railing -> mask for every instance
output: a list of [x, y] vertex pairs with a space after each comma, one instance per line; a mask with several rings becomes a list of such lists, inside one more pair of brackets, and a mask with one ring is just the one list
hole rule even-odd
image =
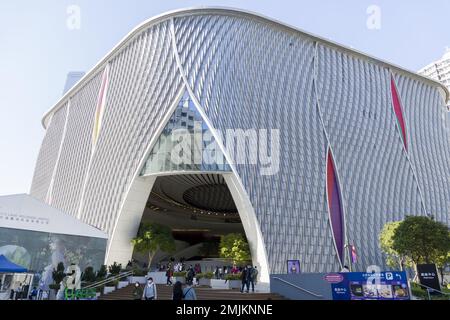
[[281, 278], [277, 277], [273, 277], [272, 279], [277, 280], [293, 287], [303, 292], [313, 296], [317, 298], [321, 299], [325, 298], [323, 296], [315, 293], [306, 289], [296, 285]]
[[428, 300], [432, 300], [431, 297], [431, 293], [433, 292], [437, 292], [441, 294], [442, 295], [446, 296], [450, 296], [450, 293], [446, 293], [427, 286], [419, 283], [414, 283], [426, 289], [428, 296]]
[[114, 281], [128, 277], [133, 276], [133, 271], [129, 271], [120, 274], [97, 282], [84, 287], [83, 288], [83, 289], [96, 288], [106, 284], [112, 281]]

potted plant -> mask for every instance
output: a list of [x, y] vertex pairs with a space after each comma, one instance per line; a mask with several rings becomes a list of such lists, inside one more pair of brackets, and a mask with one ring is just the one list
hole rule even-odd
[[81, 279], [81, 280], [84, 285], [88, 285], [96, 282], [96, 276], [93, 267], [89, 266], [90, 267], [86, 267], [86, 268], [82, 274]]
[[208, 272], [204, 273], [200, 273], [195, 276], [198, 281], [198, 283], [200, 286], [204, 286], [211, 287], [211, 280], [214, 276], [214, 273], [212, 272]]
[[240, 289], [242, 284], [241, 275], [241, 273], [237, 273], [239, 274], [227, 274], [225, 277], [225, 279], [229, 289]]
[[180, 272], [175, 272], [173, 273], [174, 281], [176, 282], [178, 281], [182, 283], [183, 284], [187, 283], [186, 282], [186, 277], [187, 273], [186, 271], [182, 271]]

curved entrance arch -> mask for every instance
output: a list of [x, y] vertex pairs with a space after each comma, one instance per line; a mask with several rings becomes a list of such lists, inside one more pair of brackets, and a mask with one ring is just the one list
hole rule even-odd
[[[123, 266], [132, 258], [133, 252], [133, 247], [130, 242], [136, 235], [143, 216], [147, 201], [158, 177], [189, 175], [194, 173], [194, 172], [170, 172], [170, 173], [153, 174], [135, 179], [124, 202], [117, 226], [109, 244], [106, 258], [107, 264], [111, 264], [115, 262], [122, 263]], [[265, 283], [269, 283], [269, 272], [266, 252], [258, 223], [252, 206], [245, 192], [234, 173], [227, 173], [219, 172], [223, 177], [230, 192], [243, 226], [249, 245], [252, 257], [253, 265], [257, 266], [259, 271], [259, 281]], [[202, 174], [211, 174], [211, 172], [195, 172], [196, 176]]]
[[[242, 223], [251, 251], [253, 265], [257, 266], [259, 270], [259, 281], [268, 284], [270, 271], [268, 264], [267, 255], [259, 225], [254, 209], [245, 190], [235, 170], [228, 162], [229, 157], [205, 115], [201, 113], [191, 95], [186, 93], [186, 87], [181, 89], [169, 111], [162, 121], [154, 137], [150, 143], [127, 192], [122, 202], [122, 206], [107, 248], [106, 263], [111, 264], [115, 262], [125, 265], [132, 258], [133, 252], [131, 241], [136, 235], [150, 194], [155, 184], [157, 178], [169, 175], [208, 174], [216, 173], [222, 175], [228, 187]], [[194, 121], [200, 121], [200, 135], [208, 136], [208, 143], [215, 143], [217, 152], [212, 157], [202, 160], [218, 160], [215, 165], [211, 166], [208, 161], [193, 164], [191, 172], [184, 166], [164, 165], [167, 152], [172, 146], [167, 140], [167, 136], [178, 127], [178, 124], [187, 122], [191, 114]], [[201, 137], [197, 141], [195, 135], [192, 147], [193, 154], [198, 151], [199, 143], [202, 147], [205, 142]], [[155, 161], [163, 164], [162, 166], [154, 165]], [[195, 125], [192, 130], [197, 133]], [[170, 169], [164, 173], [164, 169]]]

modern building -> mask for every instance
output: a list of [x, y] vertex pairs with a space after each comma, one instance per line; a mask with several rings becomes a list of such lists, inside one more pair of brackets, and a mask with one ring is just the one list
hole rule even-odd
[[[369, 265], [384, 265], [384, 258], [378, 244], [379, 232], [386, 222], [404, 219], [405, 215], [432, 215], [439, 221], [449, 223], [450, 140], [440, 121], [440, 109], [447, 103], [449, 92], [441, 84], [390, 64], [267, 18], [239, 10], [219, 8], [202, 8], [175, 11], [152, 18], [133, 30], [44, 116], [42, 122], [46, 132], [37, 163], [31, 190], [32, 195], [107, 233], [109, 237], [106, 261], [125, 263], [134, 255], [131, 240], [136, 234], [141, 221], [156, 221], [171, 226], [187, 253], [192, 238], [198, 237], [207, 242], [229, 232], [244, 232], [249, 242], [253, 261], [259, 268], [262, 281], [268, 281], [270, 274], [287, 273], [287, 260], [299, 260], [301, 272], [338, 271], [349, 259], [348, 245], [354, 245], [359, 256], [354, 269], [363, 270]], [[192, 134], [192, 140], [185, 140], [186, 133]]]
[[67, 75], [65, 84], [63, 92], [63, 94], [66, 94], [78, 81], [82, 79], [85, 74], [85, 72], [69, 72]]
[[444, 54], [442, 58], [436, 61], [431, 63], [419, 71], [419, 74], [440, 82], [448, 88], [450, 88], [450, 49], [447, 49], [446, 53]]
[[436, 81], [440, 82], [450, 90], [450, 48], [447, 48], [446, 52], [441, 59], [431, 63], [425, 67], [419, 70], [419, 74], [432, 79]]
[[97, 271], [104, 262], [108, 234], [85, 224], [74, 217], [66, 214], [28, 195], [20, 194], [20, 195], [0, 196], [0, 255], [3, 255], [12, 262], [21, 266], [32, 272], [40, 275], [42, 284], [46, 287], [53, 282], [52, 273], [61, 262], [67, 267], [72, 264], [76, 264], [83, 270], [89, 265]]

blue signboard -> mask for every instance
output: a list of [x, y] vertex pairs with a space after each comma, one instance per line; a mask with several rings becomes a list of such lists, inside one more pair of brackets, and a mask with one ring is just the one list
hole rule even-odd
[[407, 277], [405, 272], [389, 272], [369, 273], [353, 272], [351, 273], [340, 273], [343, 279], [340, 283], [331, 283], [333, 299], [336, 300], [410, 300]]

